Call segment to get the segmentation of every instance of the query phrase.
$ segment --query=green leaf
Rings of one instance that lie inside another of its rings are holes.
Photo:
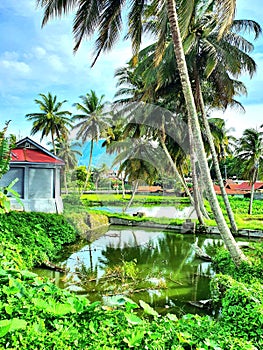
[[[46,308],[46,311],[55,315],[60,316],[70,313],[74,312],[75,311],[69,303],[61,304],[63,303],[57,303],[53,302],[55,303],[50,305]]]
[[[128,313],[125,312],[124,314],[126,318],[129,323],[135,325],[144,323],[143,322],[143,320],[138,317],[138,316],[134,314]]]
[[[24,329],[26,327],[27,323],[26,321],[22,319],[14,318],[15,319],[11,319],[10,331],[14,331],[20,329]]]
[[[128,337],[126,337],[123,339],[128,345],[130,347],[140,346],[141,344],[141,342],[144,336],[145,332],[144,330],[137,330],[134,332]]]
[[[1,337],[5,336],[8,332],[10,328],[11,324],[10,320],[0,320],[0,337]]]
[[[158,316],[158,313],[148,304],[141,300],[139,300],[140,305],[144,310],[144,312],[150,315],[154,316]]]
[[[45,300],[38,298],[33,298],[32,301],[33,303],[36,307],[41,309],[44,310],[49,306],[47,302]]]
[[[89,329],[92,333],[96,333],[96,331],[95,326],[93,321],[91,320],[89,323]]]
[[[7,320],[0,320],[0,337],[6,336],[5,335],[9,332],[14,331],[19,329],[23,329],[26,327],[27,323],[25,320],[14,318],[15,319]]]
[[[6,305],[5,308],[6,313],[10,315],[11,315],[13,311],[13,307],[9,306],[11,305]]]

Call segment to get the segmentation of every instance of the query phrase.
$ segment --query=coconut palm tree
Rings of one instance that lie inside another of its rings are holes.
[[[109,121],[105,114],[104,107],[105,109],[105,104],[103,101],[104,95],[98,97],[95,92],[92,90],[84,96],[80,96],[82,103],[75,103],[74,105],[80,113],[73,116],[72,120],[74,121],[78,120],[79,121],[74,127],[74,129],[77,129],[77,139],[81,138],[83,143],[90,139],[90,151],[89,160],[87,166],[87,176],[85,184],[83,190],[85,190],[90,174],[93,152],[94,142],[97,142],[105,133],[105,131],[110,127]]]
[[[184,39],[183,43],[187,61],[189,74],[193,83],[194,98],[198,113],[202,116],[202,124],[204,131],[203,135],[208,142],[215,167],[217,177],[230,221],[232,230],[237,232],[237,228],[224,186],[209,125],[207,119],[202,92],[201,79],[205,80],[206,85],[209,78],[209,91],[212,98],[205,100],[212,106],[224,108],[230,105],[241,105],[233,99],[234,94],[245,93],[246,89],[242,83],[235,80],[230,76],[238,76],[242,71],[246,71],[252,76],[255,71],[255,61],[246,54],[252,50],[253,45],[237,33],[240,31],[249,31],[254,33],[256,39],[261,32],[260,25],[253,21],[245,20],[233,21],[230,29],[223,34],[219,41],[218,38],[221,27],[217,14],[214,10],[215,1],[209,1],[205,3],[199,1],[195,1],[192,7],[189,7],[190,18],[186,21],[180,23]],[[152,84],[155,80],[155,84],[161,92],[171,84],[173,84],[173,80],[168,76],[171,70],[166,68],[173,64],[173,54],[168,43],[165,49],[163,61],[158,62],[158,71],[149,64],[149,59],[156,62],[155,51],[153,49],[153,45],[148,48],[144,49],[144,55],[145,59],[144,66],[149,73],[153,78],[149,80],[146,73],[146,81],[149,81],[150,91],[154,90]],[[154,28],[159,26],[159,22],[152,23],[150,29],[154,30]],[[172,74],[176,77],[175,70]],[[168,34],[167,38],[172,42]],[[152,74],[155,70],[156,74]]]
[[[248,214],[252,214],[253,199],[254,197],[255,183],[259,174],[259,170],[262,165],[263,157],[263,132],[253,128],[245,129],[242,136],[239,140],[238,145],[236,152],[236,155],[239,165],[242,165],[243,171],[243,175],[248,178],[251,184],[251,190],[250,201],[249,205]]]
[[[68,127],[72,128],[72,120],[66,116],[68,116],[72,113],[66,110],[61,110],[63,104],[67,102],[67,99],[60,102],[57,101],[57,97],[55,94],[54,98],[49,91],[47,95],[41,93],[39,96],[43,99],[35,99],[35,103],[40,107],[41,112],[32,113],[26,114],[26,118],[31,121],[33,121],[33,126],[31,130],[31,135],[34,135],[39,132],[42,132],[40,140],[50,135],[55,156],[56,154],[56,148],[55,139],[63,138],[67,136],[69,132]]]
[[[135,55],[135,61],[141,42],[143,30],[143,16],[145,9],[145,1],[127,1],[103,1],[94,3],[87,0],[81,3],[77,1],[65,1],[55,0],[51,2],[48,0],[37,0],[37,3],[41,5],[45,10],[43,21],[43,25],[51,18],[55,16],[61,16],[69,11],[76,10],[76,15],[74,21],[73,29],[76,44],[74,49],[77,50],[83,38],[95,33],[98,29],[98,36],[96,42],[96,46],[94,64],[101,52],[111,49],[118,38],[122,28],[122,15],[125,3],[131,6],[128,9],[128,33],[127,37],[131,38],[133,51]],[[162,16],[158,30],[159,41],[158,49],[161,54],[165,45],[166,33],[169,26],[171,32],[176,60],[184,97],[185,99],[189,124],[192,129],[193,138],[202,174],[202,180],[206,185],[206,193],[221,235],[229,251],[234,262],[238,265],[247,258],[246,257],[236,243],[228,227],[217,199],[211,178],[205,152],[194,98],[188,72],[181,36],[176,5],[176,0],[160,0],[152,2],[152,13],[156,16],[163,8],[166,13],[166,17]],[[221,25],[218,34],[219,39],[232,22],[235,12],[236,0],[216,0],[215,2]],[[194,3],[194,0],[180,3],[180,9],[184,15],[185,19],[189,18],[188,13],[189,4]]]

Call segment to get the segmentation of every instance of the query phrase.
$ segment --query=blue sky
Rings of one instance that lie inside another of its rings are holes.
[[[85,41],[75,56],[72,51],[73,45],[73,40],[71,32],[72,20],[69,16],[61,20],[54,20],[41,29],[41,23],[42,11],[35,6],[35,0],[0,0],[0,129],[5,121],[11,119],[9,131],[21,137],[29,136],[32,124],[25,119],[25,114],[38,111],[38,107],[33,100],[40,94],[50,92],[58,97],[58,100],[68,100],[64,107],[74,113],[72,104],[79,101],[79,96],[85,94],[91,89],[95,90],[98,95],[104,94],[107,100],[111,101],[114,95],[116,82],[114,78],[114,73],[117,68],[124,65],[130,57],[131,50],[129,42],[120,41],[113,51],[100,57],[94,68],[91,68],[93,46],[92,42]],[[246,110],[245,114],[235,110],[228,110],[224,115],[227,120],[227,126],[236,128],[236,134],[240,135],[245,128],[258,126],[263,123],[263,37],[254,42],[255,49],[252,55],[256,61],[258,68],[257,73],[252,80],[245,76],[241,79],[246,83],[248,90],[248,96],[239,99],[243,104]],[[262,0],[249,1],[245,0],[237,0],[237,18],[255,19],[263,28],[263,21]],[[35,135],[34,140],[39,142],[39,135]]]

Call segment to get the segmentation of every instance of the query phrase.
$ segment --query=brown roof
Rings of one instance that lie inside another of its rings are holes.
[[[137,192],[158,192],[163,191],[162,187],[160,186],[138,186]]]
[[[225,187],[226,193],[229,195],[234,195],[243,194],[247,192],[249,191],[244,191],[237,188],[233,189]],[[220,195],[221,193],[220,186],[214,184],[214,189],[216,193]]]
[[[248,182],[247,181],[242,183],[238,186],[239,191],[240,190],[245,191],[251,191],[251,189],[252,185]],[[263,182],[256,182],[254,185],[254,189],[256,190],[260,189],[263,189]]]

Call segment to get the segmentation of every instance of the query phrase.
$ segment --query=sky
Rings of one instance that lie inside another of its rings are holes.
[[[39,107],[35,104],[34,99],[39,98],[39,93],[47,94],[49,92],[57,96],[58,101],[67,100],[63,109],[76,113],[72,104],[80,101],[79,96],[84,95],[92,89],[99,95],[105,95],[105,100],[112,101],[116,90],[116,82],[114,75],[116,69],[125,65],[132,55],[129,41],[120,40],[111,52],[100,56],[95,66],[91,68],[93,45],[92,41],[84,41],[77,53],[73,55],[72,17],[68,16],[62,19],[53,20],[41,29],[42,10],[36,7],[36,0],[0,0],[0,131],[4,125],[5,121],[11,120],[8,131],[15,134],[19,139],[30,135],[32,123],[26,120],[25,114],[39,112]],[[240,136],[245,128],[258,127],[263,123],[263,35],[254,42],[254,50],[251,56],[255,59],[257,66],[257,72],[251,81],[246,75],[239,78],[246,84],[248,91],[248,96],[238,98],[245,108],[245,113],[235,110],[227,110],[224,114],[218,113],[212,115],[226,118],[228,128],[233,127],[235,136]],[[249,1],[245,0],[237,0],[237,11],[236,18],[256,20],[263,28],[263,19],[262,0]],[[31,138],[40,143],[40,134]]]

